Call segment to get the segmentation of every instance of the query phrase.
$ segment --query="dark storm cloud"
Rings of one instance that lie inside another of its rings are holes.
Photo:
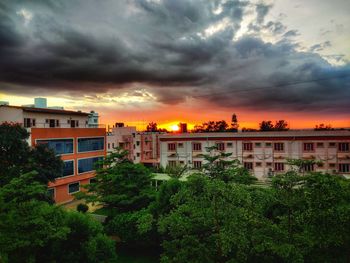
[[[296,52],[297,44],[288,40],[299,33],[295,30],[289,30],[279,21],[264,21],[271,7],[264,4],[254,6],[244,1],[192,1],[188,0],[138,1],[75,1],[9,1],[0,3],[0,87],[3,92],[19,94],[35,94],[65,92],[94,96],[114,89],[127,90],[130,84],[140,83],[147,85],[160,101],[167,104],[180,103],[188,97],[209,101],[221,107],[239,107],[270,110],[317,110],[324,109],[335,112],[344,112],[349,109],[350,89],[350,77],[343,77],[350,74],[350,66],[333,67],[318,55],[311,52],[327,47],[326,42],[311,48],[310,52]],[[256,12],[256,21],[250,25],[254,35],[244,35],[233,42],[248,9]],[[277,36],[283,36],[281,41],[274,44],[263,42],[259,37],[260,30],[267,30]]]

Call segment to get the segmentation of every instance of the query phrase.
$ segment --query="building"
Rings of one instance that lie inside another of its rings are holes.
[[[135,163],[142,163],[148,166],[158,166],[159,164],[160,149],[159,144],[159,136],[164,133],[158,132],[137,132],[135,127],[131,127],[127,126],[125,127],[123,123],[117,123],[107,134],[107,152],[113,152],[115,147],[119,147],[124,149],[128,151],[128,158]]]
[[[106,137],[106,133],[105,128],[89,127],[89,113],[45,108],[25,107],[2,105],[0,107],[0,123],[5,122],[13,122],[22,124],[28,130],[30,134],[28,141],[29,145],[34,146],[38,144],[45,144],[59,155],[64,162],[64,167],[62,176],[49,184],[49,190],[57,203],[63,203],[71,201],[74,199],[72,194],[81,190],[81,186],[89,183],[91,179],[95,176],[94,167],[94,163],[103,158],[106,154],[106,149],[105,145]]]
[[[179,123],[179,132],[182,133],[187,133],[188,131],[187,127],[187,123]]]
[[[90,111],[88,121],[88,126],[91,127],[98,128],[99,124],[99,115],[98,113],[94,111]]]
[[[259,179],[263,180],[277,173],[288,171],[287,159],[300,159],[320,161],[321,163],[317,165],[310,165],[304,169],[307,171],[315,171],[335,173],[350,175],[350,153],[349,149],[350,139],[350,131],[346,130],[333,131],[294,131],[272,132],[207,133],[164,134],[160,136],[160,165],[164,167],[176,165],[187,165],[193,169],[200,168],[204,162],[203,156],[206,152],[206,147],[217,145],[218,150],[228,153],[232,153],[231,159],[237,159]]]

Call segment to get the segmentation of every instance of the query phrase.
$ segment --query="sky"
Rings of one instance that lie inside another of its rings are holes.
[[[14,105],[31,104],[34,97],[47,97],[50,106],[62,106],[67,109],[99,112],[102,123],[125,122],[129,125],[137,125],[140,129],[152,120],[166,128],[181,121],[192,125],[210,120],[230,120],[232,113],[236,114],[241,127],[255,127],[263,120],[287,120],[292,128],[311,128],[320,123],[331,124],[335,127],[350,127],[350,0],[262,0],[252,1],[230,0],[100,0],[33,0],[29,1],[3,0],[0,4],[0,99]]]

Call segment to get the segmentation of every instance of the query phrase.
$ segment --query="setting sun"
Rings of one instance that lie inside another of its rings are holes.
[[[170,128],[171,131],[179,131],[179,126],[177,125],[171,125]]]

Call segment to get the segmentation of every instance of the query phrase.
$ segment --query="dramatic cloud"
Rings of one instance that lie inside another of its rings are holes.
[[[350,112],[350,65],[335,66],[326,61],[327,57],[315,53],[331,47],[331,42],[327,40],[303,49],[293,38],[300,35],[298,29],[288,28],[280,19],[272,20],[267,16],[273,5],[238,0],[216,1],[165,0],[105,1],[57,1],[9,1],[0,3],[0,87],[3,92],[22,95],[44,92],[52,95],[56,93],[75,94],[86,94],[86,100],[115,101],[109,94],[119,92],[122,98],[128,96],[139,102],[150,101],[173,105],[192,99],[225,108],[237,107],[251,109],[278,111],[309,111]],[[328,54],[334,59],[343,59],[343,54]],[[242,32],[247,19],[253,20],[248,24],[246,32]],[[142,89],[135,89],[135,84],[142,85]],[[338,32],[345,29],[336,24]]]

